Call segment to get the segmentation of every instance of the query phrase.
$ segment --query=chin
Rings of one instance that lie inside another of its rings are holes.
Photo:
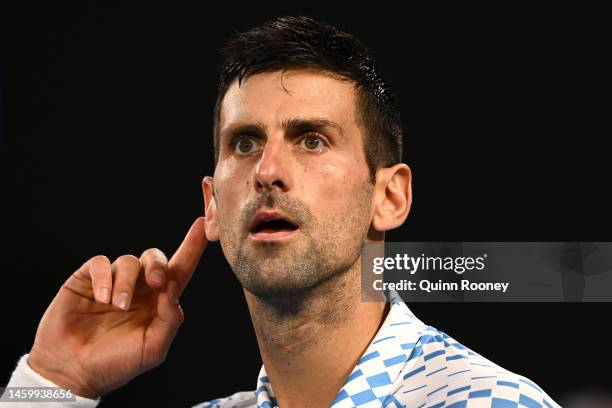
[[[305,295],[315,287],[317,286],[319,282],[290,282],[288,278],[278,277],[274,279],[260,277],[251,282],[244,282],[243,287],[248,291],[254,295],[261,298],[279,298]]]

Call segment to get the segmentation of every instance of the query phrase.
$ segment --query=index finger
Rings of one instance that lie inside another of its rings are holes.
[[[178,285],[178,294],[181,294],[192,275],[199,262],[201,256],[208,242],[205,232],[205,217],[198,217],[193,224],[187,233],[183,241],[170,260],[168,264],[168,268],[171,275],[171,279],[176,280]]]

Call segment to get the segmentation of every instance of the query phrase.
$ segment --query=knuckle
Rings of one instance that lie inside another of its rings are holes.
[[[134,255],[128,254],[127,255],[123,255],[119,257],[115,260],[115,263],[117,267],[126,267],[130,268],[139,267],[140,265],[140,261]]]
[[[110,261],[108,257],[104,255],[97,255],[91,258],[90,257],[90,262],[98,264],[104,264],[102,263],[110,264]]]
[[[154,248],[154,256],[155,258],[160,264],[167,265],[168,262],[167,257],[164,252],[156,248]]]
[[[150,260],[154,263],[161,264],[162,266],[166,266],[168,262],[166,256],[163,251],[157,248],[149,248],[143,252],[143,257],[146,259]]]
[[[156,256],[162,254],[160,255],[164,255],[163,251],[156,247],[151,247],[153,248],[149,248],[144,251],[145,254]]]

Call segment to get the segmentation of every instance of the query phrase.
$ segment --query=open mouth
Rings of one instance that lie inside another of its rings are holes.
[[[294,235],[299,228],[296,223],[279,213],[274,211],[264,211],[257,214],[253,220],[250,229],[250,234],[251,238],[257,241],[267,241],[265,242],[275,241],[288,238]]]
[[[258,224],[251,230],[254,233],[264,232],[265,233],[270,233],[282,231],[289,231],[296,230],[297,226],[293,224],[288,221],[281,219],[276,219],[278,220],[265,221]]]

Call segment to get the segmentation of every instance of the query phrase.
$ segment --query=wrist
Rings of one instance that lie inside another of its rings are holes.
[[[100,393],[93,389],[87,382],[83,380],[74,371],[76,370],[71,370],[59,361],[50,360],[41,358],[40,354],[33,349],[28,356],[26,363],[29,368],[36,374],[60,387],[71,391],[78,396],[94,400],[99,399]],[[65,368],[68,368],[71,373],[66,373]]]

